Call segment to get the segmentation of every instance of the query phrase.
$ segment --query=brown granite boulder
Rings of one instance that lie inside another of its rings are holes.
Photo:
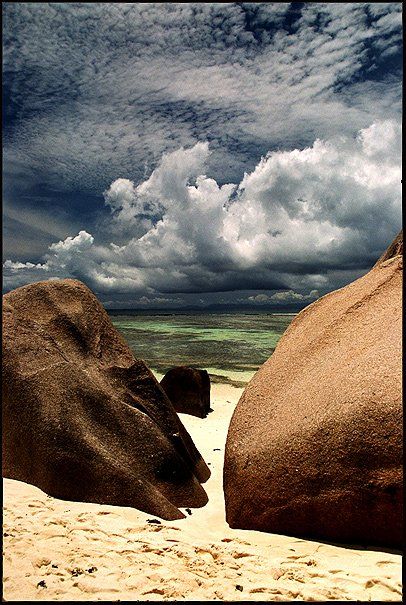
[[[173,368],[166,373],[160,383],[162,387],[171,401],[176,411],[196,416],[200,418],[205,418],[210,411],[210,379],[206,370],[201,370],[183,366]]]
[[[227,520],[231,527],[256,530],[338,542],[399,546],[402,534],[402,433],[401,366],[402,260],[400,242],[396,244],[369,273],[345,287],[321,298],[299,313],[282,337],[270,359],[260,368],[243,393],[230,424],[225,451],[224,486]]]
[[[63,499],[134,507],[165,519],[177,519],[185,516],[177,507],[202,507],[207,501],[207,496],[200,483],[208,479],[210,472],[161,387],[144,363],[136,359],[123,339],[115,329],[103,307],[89,289],[79,281],[67,279],[36,283],[16,289],[3,296],[3,476],[36,485],[50,495]]]

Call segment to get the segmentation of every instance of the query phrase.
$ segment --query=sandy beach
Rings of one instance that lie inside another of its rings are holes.
[[[402,391],[403,317],[402,111],[403,91],[403,2],[3,2],[3,125],[2,376],[3,602],[48,602],[183,601],[250,602],[331,601],[402,602],[404,451]]]
[[[51,498],[35,487],[9,479],[3,479],[4,499],[3,556],[4,560],[3,591],[5,600],[59,600],[98,601],[140,600],[151,601],[174,600],[277,601],[318,601],[341,600],[376,601],[401,601],[401,554],[357,547],[344,547],[272,534],[230,529],[225,521],[222,485],[222,471],[225,441],[230,418],[242,391],[229,385],[215,384],[212,388],[212,412],[205,420],[182,414],[181,418],[212,471],[212,476],[205,485],[210,501],[203,509],[192,509],[182,521],[159,520],[135,509],[64,501]]]

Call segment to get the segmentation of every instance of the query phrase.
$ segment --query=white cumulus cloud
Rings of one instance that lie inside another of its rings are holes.
[[[94,237],[85,231],[52,245],[42,264],[11,262],[4,263],[5,283],[10,287],[42,277],[76,276],[101,294],[114,291],[136,293],[155,301],[163,294],[241,290],[276,291],[271,295],[259,294],[248,299],[254,302],[275,302],[307,300],[349,281],[369,268],[398,231],[401,224],[401,185],[400,124],[388,119],[361,130],[356,137],[335,137],[328,140],[316,140],[312,146],[288,151],[272,151],[261,159],[253,171],[245,174],[240,183],[219,184],[205,173],[210,152],[208,143],[201,143],[166,154],[149,178],[137,185],[127,178],[115,179],[105,193],[105,200],[111,210],[114,227],[112,237],[121,230],[121,243],[97,244]]]

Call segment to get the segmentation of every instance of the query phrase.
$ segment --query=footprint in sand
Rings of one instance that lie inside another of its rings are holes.
[[[381,580],[376,578],[372,578],[365,583],[365,588],[371,588],[375,586],[382,586],[386,588],[391,592],[401,595],[403,593],[397,587],[390,584]]]
[[[255,594],[256,593],[263,593],[272,591],[272,589],[268,587],[257,587],[250,590],[249,589],[249,593]]]
[[[196,554],[197,554],[203,559],[210,562],[214,560],[217,560],[219,556],[219,553],[211,551],[211,550],[203,548],[196,547],[194,550]]]
[[[234,538],[233,541],[239,544],[241,544],[245,545],[250,546],[250,542],[248,542],[244,540],[238,538]]]
[[[299,561],[298,559],[297,564],[301,565],[312,566],[314,567],[318,565],[317,561],[313,559],[309,559],[307,560]]]
[[[163,595],[165,594],[165,590],[163,589],[155,588],[150,590],[149,590],[142,593],[142,595],[153,594]]]
[[[140,549],[143,552],[150,552],[155,554],[159,554],[159,555],[163,554],[164,550],[165,549],[160,549],[155,546],[144,544],[143,544]]]
[[[47,566],[51,564],[51,560],[47,557],[39,557],[34,561],[35,566],[39,568],[43,566]]]
[[[254,594],[257,593],[264,593],[266,592],[271,594],[275,597],[272,600],[278,601],[286,598],[291,599],[296,599],[300,595],[300,591],[292,591],[288,590],[288,591],[281,589],[277,588],[263,587],[256,588],[252,588],[249,592]]]
[[[379,567],[382,567],[388,565],[388,564],[391,565],[397,564],[393,561],[383,560],[384,561],[379,561],[375,564]]]
[[[253,554],[244,552],[233,551],[231,554],[234,559],[238,559],[246,557],[250,557],[254,556]]]

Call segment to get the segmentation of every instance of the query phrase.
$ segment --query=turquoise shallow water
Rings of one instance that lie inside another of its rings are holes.
[[[183,365],[207,369],[214,382],[246,383],[252,376],[261,364],[269,358],[281,336],[296,314],[234,313],[153,314],[149,315],[132,312],[118,312],[110,311],[109,314],[114,325],[123,335],[137,358],[143,359],[154,372],[163,374],[172,367]]]

